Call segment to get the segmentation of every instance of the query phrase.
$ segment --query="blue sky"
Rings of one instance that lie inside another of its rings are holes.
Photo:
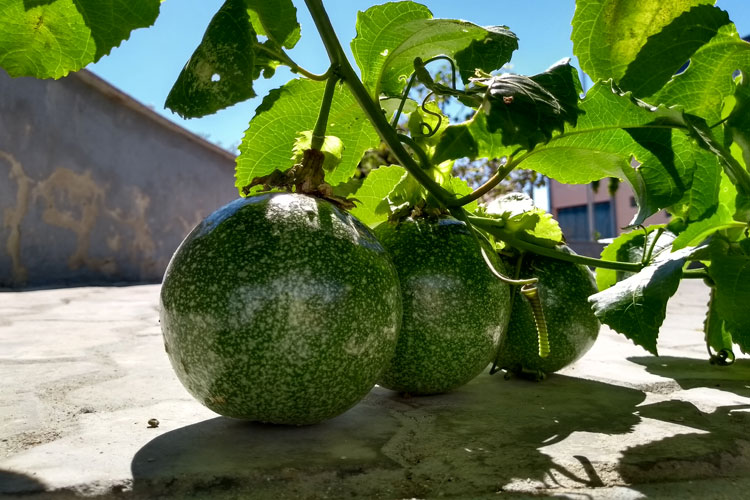
[[[254,86],[258,97],[200,119],[183,120],[162,105],[177,76],[199,42],[210,19],[224,0],[166,0],[161,7],[161,14],[153,27],[135,31],[129,39],[89,69],[121,90],[177,123],[217,144],[227,148],[239,143],[263,95],[271,89],[280,86],[290,78],[290,72],[281,69],[271,80],[257,80]],[[519,38],[519,50],[514,53],[512,63],[514,72],[532,74],[542,71],[561,58],[572,56],[572,44],[569,40],[575,0],[428,0],[420,2],[429,7],[436,17],[465,19],[480,25],[507,25]],[[322,73],[328,67],[325,52],[302,0],[294,0],[302,28],[302,39],[290,53],[297,63],[309,70]],[[353,37],[357,12],[379,2],[368,0],[326,0],[325,4],[338,35],[347,50]],[[741,35],[750,34],[750,0],[720,0],[715,4],[729,12]]]

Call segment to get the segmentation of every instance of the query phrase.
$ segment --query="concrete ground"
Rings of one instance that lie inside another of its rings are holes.
[[[118,498],[268,498],[278,499],[361,498],[527,498],[531,497],[629,499],[652,498],[743,498],[750,487],[750,361],[742,359],[729,369],[709,365],[701,331],[708,291],[700,281],[685,282],[671,303],[660,340],[660,357],[652,357],[623,337],[604,328],[595,347],[575,365],[541,383],[484,375],[449,395],[406,399],[377,387],[354,409],[326,423],[300,428],[251,424],[220,417],[195,402],[175,379],[163,348],[157,314],[158,286],[68,288],[0,294],[0,496],[31,498],[71,498],[90,495]],[[158,427],[149,427],[149,419],[159,419]]]

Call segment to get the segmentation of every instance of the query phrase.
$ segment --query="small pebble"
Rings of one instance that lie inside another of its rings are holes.
[[[154,418],[152,418],[148,420],[148,427],[151,428],[156,428],[159,426],[159,422],[158,419]]]

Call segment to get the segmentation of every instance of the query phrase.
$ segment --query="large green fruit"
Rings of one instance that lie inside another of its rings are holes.
[[[394,352],[402,313],[399,283],[389,256],[367,227],[354,217],[323,200],[299,194],[275,193],[236,200],[211,215],[192,231],[177,250],[168,267],[161,290],[161,323],[167,352],[177,376],[190,393],[209,408],[222,415],[256,421],[299,425],[314,423],[338,415],[357,403],[372,387]]]
[[[526,254],[523,258],[519,276],[523,278],[536,277],[539,298],[547,327],[550,352],[547,357],[540,357],[538,335],[531,305],[517,290],[514,294],[511,318],[499,352],[498,367],[514,372],[527,372],[543,374],[555,372],[577,360],[591,348],[597,338],[600,325],[588,301],[588,297],[597,292],[594,276],[586,266],[532,254]]]
[[[391,254],[399,276],[403,299],[404,316],[395,356],[378,382],[383,387],[411,394],[432,394],[446,392],[467,383],[485,368],[495,355],[502,332],[507,322],[510,299],[509,286],[494,277],[481,256],[478,243],[464,223],[451,218],[442,218],[437,221],[407,219],[397,224],[385,223],[378,226],[375,231],[378,238]],[[490,251],[496,266],[505,270]]]

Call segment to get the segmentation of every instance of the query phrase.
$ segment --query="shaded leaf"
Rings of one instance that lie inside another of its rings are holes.
[[[644,228],[639,228],[632,231],[623,233],[618,236],[602,250],[601,258],[608,261],[625,262],[633,263],[642,262],[645,249],[652,243],[657,230],[664,229],[665,225],[654,225]],[[596,268],[596,280],[598,289],[602,291],[633,275],[635,273],[602,268]],[[652,257],[669,248],[675,237],[672,233],[664,233],[659,236]]]
[[[324,93],[325,83],[304,79],[294,79],[278,89],[271,90],[258,108],[242,141],[236,167],[236,187],[240,190],[256,177],[266,175],[277,169],[284,171],[293,165],[291,155],[299,130],[313,129],[318,115],[320,103]],[[380,140],[353,96],[345,86],[337,86],[330,111],[327,134],[338,137],[342,142],[345,148],[341,156],[341,163],[332,171],[326,173],[326,182],[334,186],[349,179],[353,174],[364,152],[379,145]]]
[[[518,145],[531,150],[537,143],[549,140],[554,131],[562,131],[566,124],[575,126],[579,112],[578,105],[581,86],[575,69],[570,65],[567,59],[549,68],[545,73],[529,77],[511,74],[504,74],[490,78],[472,79],[478,88],[486,88],[482,110],[486,114],[488,131],[492,133],[500,131],[503,145]]]
[[[745,353],[750,352],[750,312],[747,306],[750,302],[750,255],[743,251],[741,245],[732,244],[716,238],[709,245],[711,260],[708,272],[715,285],[715,294],[713,302],[719,315],[725,321],[725,326],[731,333],[733,339]]]
[[[704,325],[704,329],[705,339],[708,345],[716,352],[724,350],[732,351],[733,341],[731,333],[727,330],[725,322],[717,310],[715,298],[716,293],[716,289],[712,288]]]
[[[12,77],[29,76],[40,78],[60,78],[72,71],[76,71],[108,54],[124,40],[128,39],[132,30],[152,25],[159,14],[160,0],[54,0],[40,1],[18,0],[1,0],[0,5],[0,64]]]
[[[677,290],[682,274],[682,269],[694,249],[681,249],[675,253],[662,252],[651,265],[647,266],[638,273],[590,297],[589,301],[593,304],[594,313],[601,321],[653,354],[657,355],[657,339],[660,328],[666,315],[667,301]]]
[[[743,71],[735,81],[735,89],[734,96],[735,104],[731,111],[727,121],[727,127],[733,141],[742,150],[742,159],[746,169],[750,164],[750,80],[750,72]]]
[[[299,25],[296,20],[296,10],[290,0],[282,0],[270,3],[259,0],[226,0],[209,24],[201,42],[178,77],[166,100],[166,107],[176,112],[184,118],[201,117],[254,97],[253,81],[261,76],[271,77],[281,62],[274,54],[281,51],[281,44],[291,48],[299,38]],[[269,39],[262,43],[258,41],[257,34],[266,35]]]

